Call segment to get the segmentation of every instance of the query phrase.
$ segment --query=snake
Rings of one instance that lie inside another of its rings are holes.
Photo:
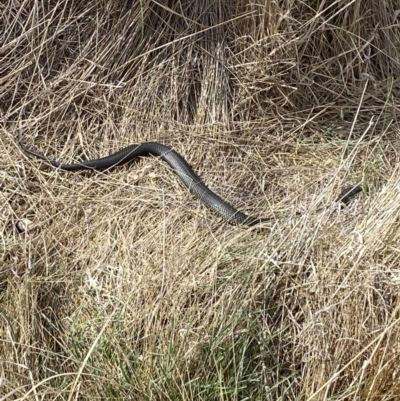
[[[177,152],[170,147],[157,142],[146,142],[139,144],[133,144],[107,156],[95,159],[70,164],[66,164],[50,159],[43,154],[35,151],[26,147],[20,142],[19,144],[22,150],[30,156],[34,156],[51,164],[52,166],[62,170],[70,171],[87,170],[100,170],[107,169],[128,163],[137,158],[144,157],[152,155],[158,157],[167,163],[178,176],[184,185],[201,201],[209,208],[219,215],[232,225],[255,226],[274,219],[271,217],[265,218],[248,215],[238,210],[206,186],[202,180],[194,171],[187,161]],[[361,191],[361,185],[352,187],[344,188],[336,201],[346,205],[354,195]]]

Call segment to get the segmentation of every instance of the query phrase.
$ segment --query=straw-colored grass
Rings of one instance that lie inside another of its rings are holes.
[[[400,47],[399,4],[371,0],[199,1],[128,1],[6,0],[0,7],[0,143],[2,151],[0,181],[0,400],[336,400],[397,400],[400,396],[400,310],[399,227],[400,205],[399,137]],[[230,226],[196,200],[163,161],[151,157],[110,171],[67,173],[22,154],[17,140],[63,162],[100,157],[134,142],[158,141],[171,146],[183,155],[209,186],[242,211],[275,218],[262,229]],[[343,187],[361,183],[364,190],[343,211],[333,202]]]

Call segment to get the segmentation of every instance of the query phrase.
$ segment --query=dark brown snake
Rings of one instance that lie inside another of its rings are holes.
[[[156,142],[148,142],[140,144],[134,144],[120,150],[105,157],[71,164],[63,164],[57,161],[51,160],[44,155],[27,148],[20,143],[22,150],[26,153],[46,161],[56,168],[69,171],[74,171],[87,169],[98,170],[109,168],[127,163],[138,157],[153,155],[158,157],[167,162],[189,190],[194,194],[207,206],[216,212],[231,224],[252,226],[272,220],[274,218],[261,218],[248,215],[239,211],[207,187],[182,156],[171,148]],[[347,205],[351,198],[361,191],[361,186],[357,185],[343,189],[336,201],[342,204]]]

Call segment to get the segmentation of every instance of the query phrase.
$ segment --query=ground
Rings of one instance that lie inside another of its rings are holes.
[[[400,33],[398,1],[381,3],[371,1],[209,1],[83,1],[51,0],[47,2],[7,0],[0,7],[0,143],[3,150],[0,166],[0,400],[18,399],[197,400],[395,400],[400,397],[399,348],[400,323],[399,216],[400,208],[399,149]],[[103,172],[63,172],[23,153],[18,142],[65,163],[104,156],[132,143],[158,141],[176,149],[211,188],[244,213],[273,218],[261,227],[234,227],[209,210],[184,187],[164,161],[151,157]],[[343,187],[359,184],[363,189],[344,209],[334,202]]]

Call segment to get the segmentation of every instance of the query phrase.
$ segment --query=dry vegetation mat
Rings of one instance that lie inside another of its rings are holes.
[[[0,400],[364,400],[394,401],[400,398],[400,240],[399,229],[400,207],[400,107],[400,1],[345,0],[281,1],[95,0],[3,0],[0,7]],[[65,163],[104,156],[130,144],[156,140],[177,150],[212,189],[243,212],[273,219],[261,229],[231,226],[195,199],[166,164],[153,156],[108,171],[65,172],[23,155],[17,141]],[[357,184],[363,189],[345,209],[333,202],[343,187]]]

